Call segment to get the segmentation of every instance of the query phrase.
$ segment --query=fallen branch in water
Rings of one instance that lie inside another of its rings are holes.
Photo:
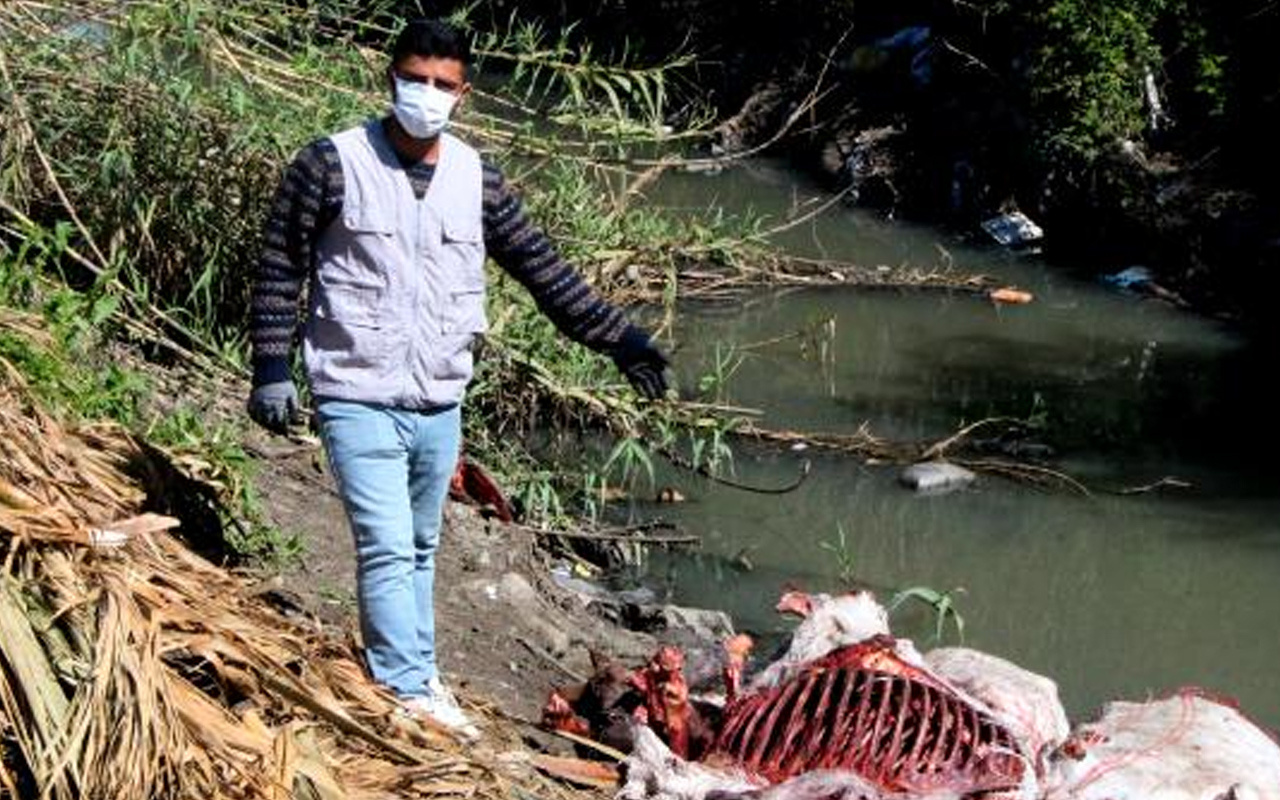
[[[1022,425],[1022,421],[1009,417],[988,417],[973,423],[962,428],[954,434],[934,444],[921,453],[919,460],[930,460],[944,458],[948,449],[964,441],[975,430],[999,423],[1007,424]]]
[[[697,466],[669,448],[655,448],[656,451],[677,467],[690,471],[714,483],[730,488],[755,494],[770,495],[780,495],[795,491],[807,480],[812,466],[809,460],[803,461],[800,471],[792,482],[778,487],[762,487],[748,484],[716,474],[705,465]]]
[[[1114,494],[1125,496],[1149,493],[1162,488],[1187,489],[1192,488],[1193,484],[1188,481],[1171,476],[1164,476],[1157,480],[1140,486],[1126,487],[1114,490]]]
[[[734,432],[743,437],[796,449],[813,448],[859,457],[867,460],[909,463],[918,459],[918,446],[892,442],[880,438],[871,433],[867,423],[863,423],[855,433],[849,434],[792,431],[767,428],[747,421]]]
[[[956,446],[975,429],[1002,422],[1022,427],[1024,422],[1011,418],[990,418],[969,425],[947,438],[928,446],[918,442],[903,442],[881,439],[870,432],[869,425],[865,422],[854,434],[810,433],[768,429],[752,423],[745,423],[736,430],[736,434],[779,445],[820,449],[860,458],[870,463],[890,462],[903,465],[940,458],[947,450]],[[1083,483],[1067,474],[1047,467],[1022,462],[981,459],[948,458],[951,462],[976,472],[994,475],[1035,485],[1065,488],[1084,495],[1093,494]]]
[[[729,301],[741,299],[748,291],[768,287],[819,287],[842,286],[866,289],[889,289],[919,291],[942,291],[985,296],[993,284],[990,278],[982,274],[908,266],[880,265],[869,267],[846,262],[797,258],[762,252],[755,257],[765,263],[752,267],[741,265],[725,268],[692,260],[678,271],[680,294],[683,299]],[[666,284],[656,277],[648,284],[623,290],[626,298],[646,301],[659,300]]]
[[[517,523],[508,523],[508,527],[538,536],[588,541],[620,541],[637,544],[652,545],[697,544],[701,543],[701,537],[693,534],[684,533],[669,535],[643,535],[637,531],[662,527],[664,528],[679,529],[673,523],[656,522],[625,528],[598,532],[588,531],[568,531],[549,529],[542,529]]]
[[[973,460],[955,459],[951,462],[976,472],[1000,476],[1025,483],[1053,488],[1065,488],[1085,496],[1092,496],[1093,492],[1078,480],[1060,471],[1027,463],[989,460]]]

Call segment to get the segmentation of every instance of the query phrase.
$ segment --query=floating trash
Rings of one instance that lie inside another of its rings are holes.
[[[1034,298],[1032,293],[1012,287],[1001,287],[990,292],[988,296],[994,302],[1006,304],[1028,304],[1032,302]]]
[[[904,485],[921,493],[944,493],[968,486],[975,480],[976,476],[973,472],[957,465],[937,461],[916,463],[905,468],[899,476],[899,481]]]
[[[1042,228],[1022,213],[1014,211],[991,218],[981,223],[981,227],[1000,244],[1006,246],[1016,246],[1043,239],[1044,232]]]
[[[1113,274],[1101,276],[1102,282],[1123,289],[1133,289],[1152,282],[1153,276],[1148,268],[1140,266],[1132,266]]]

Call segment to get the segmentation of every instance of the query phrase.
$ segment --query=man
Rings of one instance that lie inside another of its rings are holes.
[[[280,433],[297,415],[298,398],[287,368],[302,285],[310,281],[303,353],[320,431],[356,540],[359,613],[367,661],[372,677],[396,693],[406,714],[426,715],[469,738],[477,733],[440,679],[435,657],[433,593],[434,559],[447,487],[459,453],[461,399],[472,372],[472,343],[486,329],[484,264],[486,252],[530,291],[542,309],[568,337],[610,356],[639,392],[651,399],[665,394],[665,358],[645,333],[605,302],[559,257],[543,233],[531,225],[500,171],[444,129],[468,93],[469,43],[459,31],[440,21],[416,20],[396,38],[387,75],[394,107],[389,115],[317,141],[302,150],[285,173],[268,222],[251,308],[254,379],[248,409],[253,420]]]

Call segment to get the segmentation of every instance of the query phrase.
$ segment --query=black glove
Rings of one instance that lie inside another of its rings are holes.
[[[251,418],[261,426],[274,433],[283,434],[288,432],[288,426],[300,422],[301,416],[297,391],[292,381],[287,380],[262,384],[253,388],[247,403],[248,412]]]
[[[617,344],[612,347],[609,353],[617,367],[640,395],[651,400],[664,397],[668,389],[664,371],[668,365],[668,359],[651,341],[647,332],[633,325],[627,328]]]

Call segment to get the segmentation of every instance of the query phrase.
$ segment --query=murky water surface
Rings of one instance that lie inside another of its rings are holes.
[[[1241,335],[1218,322],[1119,293],[1075,272],[981,244],[964,245],[945,234],[838,209],[779,238],[793,252],[869,264],[938,266],[945,248],[956,269],[991,274],[1035,293],[1031,306],[998,308],[973,297],[834,289],[758,295],[742,309],[687,307],[677,323],[679,375],[688,383],[731,347],[743,357],[725,399],[763,412],[766,426],[808,431],[854,431],[864,423],[883,438],[940,439],[962,424],[989,416],[1042,417],[1048,424],[1040,441],[1056,448],[1055,465],[1099,490],[1090,497],[1044,491],[986,476],[970,491],[922,498],[897,485],[897,468],[824,455],[778,451],[738,454],[737,477],[757,484],[785,484],[805,458],[813,459],[814,473],[798,491],[777,498],[743,493],[668,473],[692,498],[684,505],[647,508],[706,536],[699,553],[654,557],[645,579],[668,590],[676,602],[727,609],[748,630],[779,632],[785,628],[770,608],[784,583],[831,590],[848,574],[876,587],[883,598],[912,585],[952,592],[964,621],[964,643],[1005,657],[1057,680],[1069,712],[1076,721],[1112,698],[1141,698],[1191,683],[1235,697],[1258,721],[1280,728],[1280,507],[1266,363]],[[777,216],[820,195],[779,168],[759,164],[715,176],[673,175],[655,201],[674,208],[750,208]],[[934,618],[924,604],[906,603],[894,615],[895,630],[928,648],[935,637]],[[1150,483],[1170,475],[1191,488],[1121,496],[1106,491]],[[834,319],[825,345],[787,335],[814,328]],[[1127,264],[1097,264],[1092,273],[1114,272]],[[957,641],[950,622],[943,640]]]

